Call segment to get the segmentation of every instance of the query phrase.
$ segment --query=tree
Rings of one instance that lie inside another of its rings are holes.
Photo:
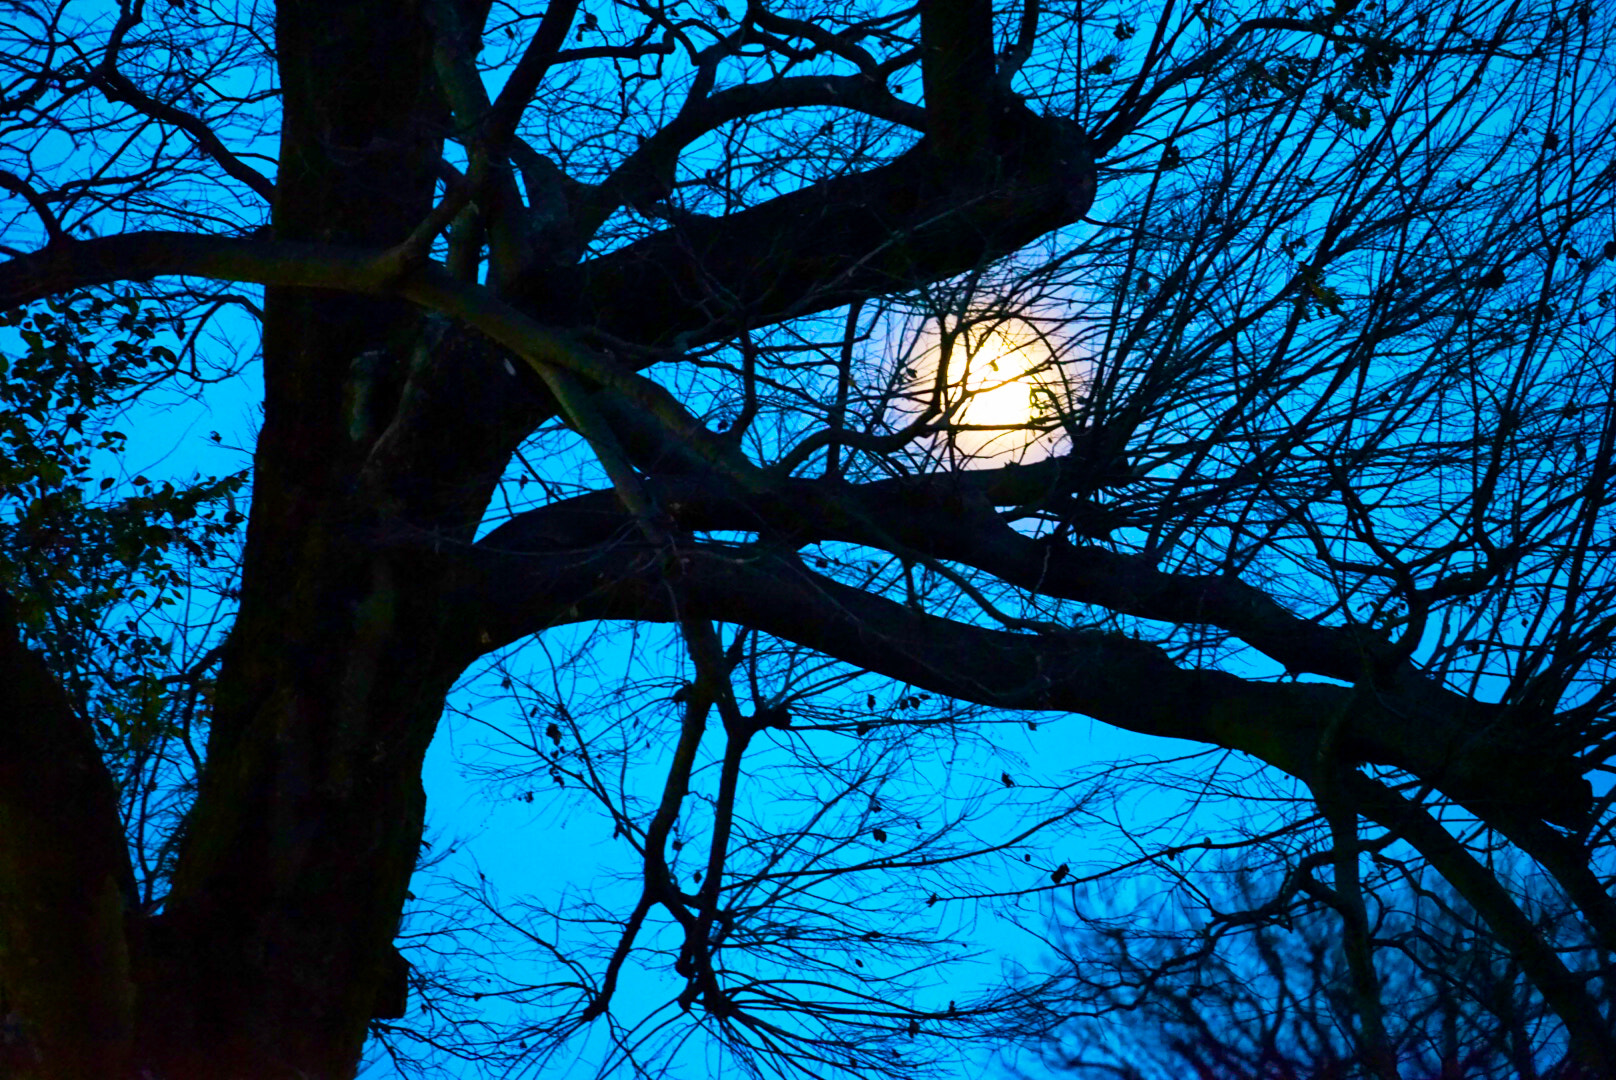
[[[82,574],[49,590],[10,568],[0,769],[0,972],[15,1070],[42,1076],[348,1076],[375,1021],[400,1015],[408,967],[393,945],[422,840],[421,762],[452,686],[479,659],[563,625],[621,620],[676,627],[688,665],[661,799],[611,810],[644,875],[604,970],[565,967],[547,1037],[610,1019],[616,973],[649,918],[668,920],[680,1005],[758,1051],[855,1069],[955,1016],[868,992],[844,962],[796,979],[729,966],[747,951],[809,966],[848,935],[804,948],[768,922],[824,864],[898,881],[963,859],[935,832],[899,854],[859,858],[821,816],[811,861],[741,869],[762,850],[741,815],[749,747],[801,747],[929,724],[960,732],[983,709],[1064,712],[1244,755],[1285,788],[1284,829],[1325,825],[1323,846],[1363,1050],[1381,1076],[1394,1074],[1361,861],[1395,842],[1446,880],[1539,995],[1587,1075],[1616,1073],[1603,959],[1563,956],[1486,854],[1503,844],[1538,867],[1606,951],[1616,939],[1609,875],[1611,495],[1612,20],[1589,3],[1117,8],[932,0],[914,6],[494,5],[471,0],[244,5],[121,1],[118,9],[18,3],[6,37],[3,306],[35,368],[76,364],[111,296],[196,323],[231,305],[256,320],[264,396],[239,570],[220,593],[228,636],[181,628],[194,661],[156,679],[165,747],[206,732],[206,750],[153,774],[130,769],[130,710],[101,717],[40,613],[77,602],[87,625],[128,603]],[[711,713],[721,720],[703,882],[675,876],[676,832]],[[598,724],[554,696],[527,749],[556,775],[589,777]],[[181,535],[199,506],[229,525],[228,481],[178,489],[128,512]],[[183,819],[144,837],[129,776],[168,784]],[[24,515],[44,485],[75,487],[91,466],[14,481]],[[902,709],[880,714],[863,673],[899,683]],[[17,527],[8,566],[35,565],[40,535]],[[158,358],[179,386],[189,377],[190,338]],[[1007,415],[989,407],[1006,388],[1028,399]],[[856,775],[825,806],[869,795]],[[41,412],[13,441],[41,446]]]
[[[1166,1078],[1369,1078],[1380,1070],[1362,1038],[1352,973],[1340,946],[1340,916],[1305,858],[1288,881],[1257,882],[1239,866],[1224,874],[1199,865],[1194,888],[1177,897],[1188,904],[1157,919],[1119,910],[1093,911],[1062,926],[1061,968],[1040,984],[1026,986],[1013,1023],[1052,1068],[1081,1077]],[[1568,1056],[1564,1030],[1478,914],[1415,860],[1393,858],[1381,852],[1365,890],[1376,950],[1377,982],[1387,1041],[1401,1076],[1477,1079],[1579,1075],[1579,1064]],[[1509,875],[1534,928],[1569,955],[1598,953],[1599,947],[1555,899],[1540,904],[1529,875]],[[1209,897],[1222,911],[1203,910]],[[1596,992],[1609,996],[1606,978]]]

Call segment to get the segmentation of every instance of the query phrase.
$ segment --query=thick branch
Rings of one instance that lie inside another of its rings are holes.
[[[925,142],[888,165],[821,182],[722,218],[693,221],[571,268],[536,267],[507,294],[526,313],[551,326],[596,328],[622,339],[649,344],[718,339],[744,326],[762,325],[957,274],[1019,249],[1037,237],[1079,218],[1093,202],[1096,175],[1084,133],[1067,121],[1037,117],[1018,106],[1001,114],[993,129],[1000,167],[989,177],[939,166]],[[396,292],[417,267],[351,248],[150,231],[56,245],[0,265],[0,309],[78,288],[182,273],[240,281],[377,293]]]
[[[1091,604],[1127,615],[1170,623],[1219,626],[1290,669],[1353,682],[1376,670],[1391,649],[1384,640],[1354,626],[1325,626],[1292,613],[1261,590],[1228,576],[1177,574],[1160,570],[1150,560],[1101,547],[1028,538],[998,518],[993,506],[1031,504],[1081,488],[1095,479],[1082,462],[1068,458],[1003,469],[887,480],[858,486],[791,479],[758,494],[716,488],[710,479],[663,477],[649,483],[653,496],[681,529],[691,531],[746,531],[785,537],[792,546],[820,540],[842,541],[969,566],[1033,593]],[[1518,781],[1526,786],[1509,797],[1534,806],[1553,792],[1539,789],[1553,775],[1567,804],[1585,805],[1586,784],[1549,766],[1565,759],[1552,748],[1525,745],[1506,752],[1499,711],[1446,690],[1405,662],[1379,675],[1386,708],[1420,721],[1388,725],[1385,732],[1400,748],[1353,752],[1378,760],[1423,761],[1426,779],[1439,780],[1446,760],[1463,756],[1483,740],[1514,762],[1539,758],[1548,775],[1513,767],[1487,783],[1492,788]],[[523,548],[563,529],[579,544],[605,541],[622,530],[624,521],[608,492],[562,502],[524,515],[490,536],[490,542]]]
[[[1000,166],[994,178],[952,172],[932,158],[924,142],[889,165],[824,181],[723,218],[693,221],[571,268],[535,267],[508,295],[528,313],[553,326],[598,328],[622,339],[651,344],[719,338],[743,326],[758,326],[959,273],[1011,252],[1086,213],[1095,195],[1095,171],[1084,134],[1070,122],[1034,116],[1019,106],[1002,114],[993,129]],[[350,249],[152,231],[58,245],[0,265],[0,307],[11,307],[76,288],[178,274],[366,292],[385,292],[412,269]]]
[[[1579,910],[1601,945],[1608,950],[1616,948],[1616,901],[1590,863],[1588,849],[1575,838],[1564,836],[1539,821],[1520,815],[1497,815],[1488,823],[1550,873]]]
[[[379,250],[299,242],[228,238],[169,232],[145,232],[53,245],[0,265],[0,311],[64,292],[125,280],[143,280],[166,275],[189,275],[233,281],[400,297],[467,322],[527,360],[553,364],[607,386],[635,379],[635,392],[644,381],[583,350],[494,297],[490,291],[457,279],[437,263],[413,263],[406,249]],[[671,400],[661,388],[644,384],[661,398]]]
[[[177,232],[156,231],[127,233],[57,244],[0,264],[0,309],[12,308],[71,291],[123,281],[143,281],[162,276],[194,276],[240,282],[339,289],[369,293],[384,292],[389,271],[378,261],[379,251],[297,242],[214,236]]]
[[[939,161],[982,163],[990,146],[996,90],[992,0],[924,0],[920,3],[923,87],[934,136],[932,150]]]
[[[1573,1058],[1589,1069],[1588,1076],[1616,1075],[1616,1041],[1588,992],[1583,979],[1569,971],[1549,943],[1537,931],[1492,870],[1484,866],[1426,810],[1382,784],[1354,771],[1344,778],[1344,793],[1364,814],[1397,833],[1420,852],[1478,913],[1567,1028]]]
[[[25,200],[39,218],[50,242],[55,243],[69,240],[58,219],[34,187],[17,175],[5,170],[0,170],[0,188],[13,193]]]
[[[1096,175],[1083,132],[1068,121],[1037,117],[1017,105],[999,114],[992,133],[999,166],[991,175],[947,166],[932,155],[926,139],[892,163],[856,174],[831,178],[722,218],[693,220],[572,268],[538,268],[509,294],[540,320],[557,325],[595,327],[622,339],[650,345],[716,340],[745,326],[760,326],[960,273],[1016,250],[1049,231],[1077,220],[1093,202]]]
[[[273,182],[230,151],[203,120],[172,105],[153,98],[140,89],[121,73],[109,68],[97,72],[91,79],[110,100],[126,104],[159,121],[170,124],[186,132],[203,152],[215,161],[228,175],[249,187],[267,203],[273,202],[275,192]]]
[[[1322,683],[1255,683],[1223,672],[1180,669],[1158,647],[1117,634],[1088,631],[1036,636],[996,631],[933,616],[809,572],[795,557],[768,548],[699,545],[681,549],[679,587],[696,614],[753,628],[892,678],[967,701],[998,707],[1074,711],[1126,729],[1243,750],[1310,782],[1327,718],[1338,714],[1350,689]],[[628,539],[584,546],[557,516],[547,537],[507,526],[460,555],[459,611],[449,620],[468,634],[462,648],[474,653],[561,623],[589,619],[671,620],[659,555]],[[1573,761],[1545,754],[1530,756],[1451,715],[1410,713],[1411,703],[1384,694],[1371,697],[1344,737],[1343,750],[1352,757],[1397,767],[1430,780],[1480,814],[1497,805],[1518,806],[1549,820],[1568,820],[1586,812],[1586,791]]]
[[[514,132],[524,109],[532,99],[549,68],[555,62],[579,8],[579,0],[551,0],[536,32],[499,94],[487,119],[485,136],[492,152],[501,153]]]

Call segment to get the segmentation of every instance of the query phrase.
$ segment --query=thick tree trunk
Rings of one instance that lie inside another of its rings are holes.
[[[265,417],[255,462],[254,498],[244,560],[241,607],[221,669],[204,778],[190,817],[166,909],[146,932],[136,1060],[164,1077],[342,1077],[353,1075],[371,1017],[396,1006],[398,967],[391,944],[419,843],[424,811],[419,768],[457,665],[435,651],[438,627],[430,575],[377,552],[379,535],[397,527],[439,528],[447,503],[441,491],[404,490],[375,454],[395,414],[422,317],[403,302],[273,288],[266,299],[264,337]],[[321,0],[278,4],[277,41],[284,97],[284,123],[274,222],[281,239],[384,246],[399,242],[429,210],[441,140],[428,29],[414,3]]]

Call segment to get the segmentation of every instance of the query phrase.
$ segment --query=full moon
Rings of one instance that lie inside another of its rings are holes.
[[[1048,415],[1047,404],[1058,380],[1048,347],[1030,327],[1018,324],[1002,324],[962,333],[951,358],[946,404],[954,407],[954,449],[976,463],[1043,458],[1052,452],[1051,439],[1039,417]]]

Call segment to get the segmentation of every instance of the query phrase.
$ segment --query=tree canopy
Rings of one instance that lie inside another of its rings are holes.
[[[1065,1061],[1126,1076],[1150,1063],[1119,1035],[1128,1015],[1163,1017],[1183,1061],[1238,1070],[1281,1058],[1386,1079],[1435,1064],[1458,1075],[1616,1076],[1611,762],[1616,746],[1616,357],[1616,89],[1612,14],[1588,0],[1127,4],[923,0],[919,3],[405,0],[20,2],[0,27],[0,448],[0,1067],[16,1076],[351,1077],[368,1047],[405,1068],[455,1056],[538,1073],[568,1044],[604,1032],[604,1068],[649,1069],[700,1032],[755,1071],[909,1075],[970,1038],[1085,1039],[1105,1052]],[[555,869],[554,895],[511,905],[477,883],[429,896],[422,762],[447,709],[492,731],[491,791],[535,805],[538,825],[593,813],[633,872],[612,886]],[[242,373],[262,394],[249,470],[129,477],[123,448],[176,401],[217,419],[224,382]],[[936,984],[980,911],[1034,901],[1070,960],[947,1000]],[[1063,715],[1176,741],[1183,755],[1051,773],[1041,762],[1082,752]],[[1330,1011],[1262,1010],[1263,989],[1195,1004],[1208,981],[1327,989]],[[475,922],[529,958],[473,989]],[[649,1016],[621,985],[643,970],[671,989]],[[1127,896],[1162,899],[1165,923],[1128,909]],[[1142,792],[1179,801],[1149,823]]]

